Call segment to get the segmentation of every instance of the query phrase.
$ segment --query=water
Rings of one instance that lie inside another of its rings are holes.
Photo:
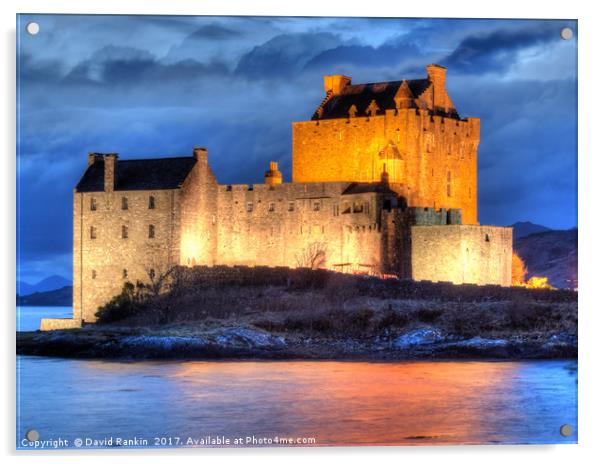
[[[71,318],[73,314],[71,306],[17,306],[17,331],[34,331],[40,329],[40,322],[42,318]]]
[[[234,362],[120,362],[19,356],[18,364],[17,446],[23,447],[21,440],[27,430],[36,429],[42,439],[68,439],[71,447],[75,438],[105,439],[113,436],[113,447],[117,437],[147,439],[146,446],[186,444],[188,440],[225,437],[234,445],[237,438],[248,441],[278,437],[315,439],[316,445],[362,445],[514,443],[576,443],[577,416],[577,361],[492,362],[313,362],[299,361],[267,362],[246,361]],[[572,424],[576,433],[566,439],[559,435],[561,424]]]

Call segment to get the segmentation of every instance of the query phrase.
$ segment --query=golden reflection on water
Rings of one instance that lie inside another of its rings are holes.
[[[284,438],[314,437],[318,445],[414,445],[486,443],[575,443],[577,435],[577,365],[575,361],[474,362],[470,361],[370,362],[302,361],[221,361],[217,362],[147,361],[123,362],[21,357],[19,426],[20,434],[34,426],[41,434],[73,439],[82,435],[101,438],[107,436],[139,437],[176,436],[181,438],[210,436]],[[573,436],[562,438],[558,428],[566,422],[576,427]]]
[[[435,442],[479,442],[483,414],[498,409],[496,390],[502,395],[507,395],[504,385],[516,369],[516,363],[488,362],[419,362],[397,363],[337,362],[239,362],[232,363],[188,362],[179,366],[172,377],[183,382],[184,388],[200,401],[209,401],[217,396],[232,395],[240,406],[240,414],[245,414],[245,404],[254,404],[252,414],[264,415],[265,433],[287,433],[297,436],[316,436],[320,443],[353,444],[385,444],[404,443],[427,444]],[[488,441],[496,441],[495,432],[490,430]],[[215,383],[225,387],[218,390],[211,388]],[[262,411],[257,411],[257,404],[261,405]]]

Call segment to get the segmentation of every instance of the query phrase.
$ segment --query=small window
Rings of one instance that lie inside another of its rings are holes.
[[[353,212],[356,213],[362,213],[363,211],[363,205],[360,203],[354,203],[353,206]]]
[[[320,203],[318,202],[314,202],[313,205],[313,211],[319,211],[320,209]]]
[[[148,237],[152,239],[155,238],[155,226],[153,225],[149,225],[148,232]]]
[[[488,234],[485,234],[485,242],[490,242],[490,238]]]
[[[295,206],[294,202],[289,202],[288,207],[288,211],[290,212],[294,211],[295,207]]]
[[[97,209],[97,205],[96,198],[92,197],[90,200],[90,210],[92,211],[96,211]]]
[[[97,274],[96,270],[92,270],[91,277],[92,279],[96,279]]]
[[[270,203],[269,204],[268,210],[271,212],[274,212],[275,210],[275,203],[272,202]]]
[[[122,226],[122,237],[123,239],[127,239],[128,237],[128,227],[126,226]]]
[[[248,202],[246,206],[246,211],[248,212],[252,212],[253,210],[253,204],[252,202]]]
[[[127,279],[128,277],[128,273],[127,269],[123,269],[123,279]]]
[[[127,197],[122,197],[122,202],[121,209],[124,210],[128,210],[128,201]]]
[[[96,227],[92,226],[90,228],[90,239],[95,239],[97,238],[97,234]]]
[[[150,209],[155,209],[155,197],[153,196],[149,196],[149,200],[148,207]]]
[[[155,278],[155,271],[154,269],[150,269],[149,274],[150,278],[153,279]]]

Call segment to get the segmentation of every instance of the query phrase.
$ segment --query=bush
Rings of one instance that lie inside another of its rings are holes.
[[[126,282],[123,286],[121,293],[112,298],[108,303],[98,308],[96,315],[98,324],[106,324],[118,321],[140,314],[143,306],[139,300],[139,295],[135,286],[130,282]]]

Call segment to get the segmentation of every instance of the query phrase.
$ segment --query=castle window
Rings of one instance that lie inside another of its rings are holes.
[[[123,278],[126,279],[128,278],[128,273],[127,269],[123,269]]]
[[[121,208],[123,210],[128,210],[128,201],[127,197],[122,197]]]
[[[253,204],[252,202],[248,202],[246,206],[246,211],[248,212],[252,212],[253,210]]]
[[[150,269],[149,272],[149,277],[152,279],[156,278],[155,277],[155,271],[154,269]]]
[[[96,227],[92,226],[90,228],[90,239],[96,239],[97,237],[97,232]]]
[[[96,198],[92,197],[90,200],[90,210],[92,211],[96,211],[97,209],[97,205]]]
[[[288,211],[290,212],[294,211],[295,207],[295,206],[294,202],[289,202],[288,207]]]
[[[353,206],[353,212],[355,213],[359,213],[363,212],[363,205],[359,203],[354,203]]]
[[[275,211],[275,203],[271,202],[272,203],[269,203],[268,211],[273,212]]]
[[[348,202],[344,202],[346,203],[343,203],[343,209],[342,214],[347,214],[351,213],[351,206]]]
[[[488,234],[485,234],[485,242],[490,242],[490,238]]]
[[[97,274],[96,270],[92,270],[91,277],[92,279],[96,279]]]
[[[122,225],[122,237],[123,239],[127,239],[128,237],[128,227],[124,225],[123,227]]]
[[[319,211],[320,209],[320,203],[318,202],[314,202],[313,205],[313,211]]]
[[[153,225],[149,225],[148,232],[148,237],[152,239],[153,238],[155,238],[155,226]]]
[[[155,209],[155,197],[153,196],[149,196],[149,200],[148,207],[150,209]]]

